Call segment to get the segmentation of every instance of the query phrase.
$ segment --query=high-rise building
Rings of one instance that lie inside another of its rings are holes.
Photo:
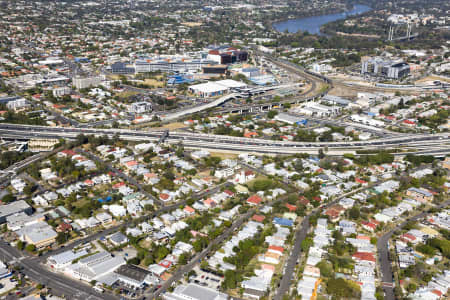
[[[95,76],[93,77],[84,77],[86,78],[76,77],[72,79],[74,87],[79,90],[82,89],[92,87],[97,87],[95,86],[101,85],[100,84],[104,78],[103,76]]]
[[[363,62],[361,68],[361,74],[367,74],[375,76],[385,77],[387,78],[398,79],[407,76],[410,72],[410,67],[407,63],[400,61],[395,61],[384,59],[380,57],[375,57],[370,59]]]

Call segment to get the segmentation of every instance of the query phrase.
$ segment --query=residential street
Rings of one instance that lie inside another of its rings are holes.
[[[377,244],[378,258],[382,277],[382,284],[385,295],[386,300],[395,300],[394,289],[394,280],[391,263],[389,259],[389,250],[388,243],[394,232],[401,229],[410,221],[416,221],[428,215],[428,211],[424,211],[404,221],[378,239]],[[450,205],[450,201],[447,201],[435,207],[439,209],[446,206]]]

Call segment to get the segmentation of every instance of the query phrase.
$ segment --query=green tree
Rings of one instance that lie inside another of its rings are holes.
[[[253,182],[253,190],[256,191],[266,191],[273,187],[273,181],[269,179],[258,179]]]
[[[16,199],[13,195],[9,194],[8,194],[4,196],[3,196],[1,201],[6,204],[7,203],[9,203],[15,201]]]
[[[17,248],[22,251],[23,249],[24,251],[25,246],[24,242],[20,240],[16,243]]]
[[[187,254],[184,253],[180,255],[178,261],[179,264],[184,265],[188,262],[188,258]]]
[[[355,220],[359,219],[360,215],[360,210],[359,206],[354,206],[350,209],[349,214],[350,218],[354,220]]]
[[[301,244],[301,248],[303,252],[307,252],[310,247],[314,244],[313,240],[310,238],[308,237],[304,239]]]
[[[59,244],[63,244],[67,242],[69,238],[69,234],[68,233],[60,232],[57,234],[56,241]]]
[[[33,253],[37,250],[36,249],[35,245],[31,244],[28,244],[25,248],[25,250],[28,252]]]
[[[278,111],[274,110],[272,110],[267,113],[267,117],[270,119],[273,119],[278,113]]]
[[[321,274],[321,276],[326,277],[331,277],[333,274],[333,269],[332,264],[327,261],[323,260],[316,265],[320,270]]]
[[[410,293],[414,293],[416,290],[417,289],[417,285],[413,283],[409,283],[407,287],[408,292]]]
[[[327,287],[326,289],[328,294],[332,295],[335,299],[348,299],[352,298],[359,297],[359,289],[355,286],[357,285],[353,285],[348,281],[342,278],[331,278],[327,283]]]

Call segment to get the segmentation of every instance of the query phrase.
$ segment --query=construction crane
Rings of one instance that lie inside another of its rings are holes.
[[[321,281],[320,277],[316,282],[315,284],[315,288],[314,289],[311,297],[310,300],[315,300],[317,297],[317,291],[319,286],[321,282]]]

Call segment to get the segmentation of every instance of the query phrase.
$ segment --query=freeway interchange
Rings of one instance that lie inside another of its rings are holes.
[[[249,152],[267,154],[293,154],[303,152],[317,153],[321,149],[328,151],[350,152],[362,149],[367,150],[376,150],[401,147],[416,151],[427,150],[438,150],[444,153],[449,152],[449,133],[406,135],[364,141],[334,142],[307,142],[277,141],[261,139],[255,139],[217,135],[180,132],[170,132],[165,142],[172,144],[182,143],[187,148],[196,148],[242,152]],[[0,138],[10,139],[53,138],[64,138],[73,139],[80,134],[101,136],[106,135],[111,137],[115,135],[122,139],[132,141],[158,141],[165,131],[140,131],[120,129],[93,129],[37,126],[10,124],[2,123],[0,127]]]
[[[0,137],[5,139],[24,140],[35,138],[59,138],[74,139],[80,134],[112,137],[116,135],[121,139],[139,142],[159,142],[164,135],[166,143],[173,144],[182,143],[186,149],[204,149],[277,155],[281,154],[316,153],[323,150],[331,155],[355,152],[359,150],[396,150],[400,148],[419,154],[450,153],[450,141],[448,133],[386,136],[382,138],[366,141],[330,142],[299,142],[244,138],[218,135],[181,132],[173,131],[166,137],[166,132],[161,130],[141,130],[82,128],[75,124],[76,127],[53,127],[24,125],[0,123]],[[122,224],[118,226],[74,242],[65,247],[53,251],[39,258],[23,256],[21,252],[0,240],[0,254],[23,267],[23,273],[35,281],[50,286],[60,294],[64,294],[71,299],[118,299],[109,293],[101,294],[94,292],[90,286],[49,271],[42,264],[50,254],[57,254],[72,248],[84,242],[90,241],[115,231],[126,225]],[[296,263],[300,254],[300,246],[306,235],[309,228],[309,214],[303,221],[296,233],[296,242],[287,264],[286,272],[282,278],[280,286],[275,295],[275,299],[281,299],[289,290]],[[209,247],[200,253],[186,266],[177,271],[175,275],[160,288],[151,294],[150,298],[155,298],[165,292],[171,284],[177,281],[201,259],[205,258],[214,245],[220,244],[255,211],[251,211],[244,215],[226,232],[211,243]],[[190,114],[216,107],[233,98],[240,96],[236,93],[225,96],[210,103],[160,116],[163,121],[171,121]],[[317,81],[328,83],[328,88],[334,84],[325,77],[320,77],[316,74],[311,74],[290,63],[274,59],[261,53],[277,65],[306,78],[312,84],[312,91],[317,94]],[[387,256],[387,249],[386,244],[392,234],[392,231],[379,240],[380,263],[382,268],[383,282],[390,283],[392,278],[392,273]],[[186,201],[167,206],[163,206],[151,216],[172,210]],[[40,159],[40,155],[36,155],[14,167],[22,168],[36,159]],[[387,299],[391,299],[392,286],[383,286],[386,293]],[[13,174],[17,170],[12,168]],[[213,193],[216,189],[207,193]]]

